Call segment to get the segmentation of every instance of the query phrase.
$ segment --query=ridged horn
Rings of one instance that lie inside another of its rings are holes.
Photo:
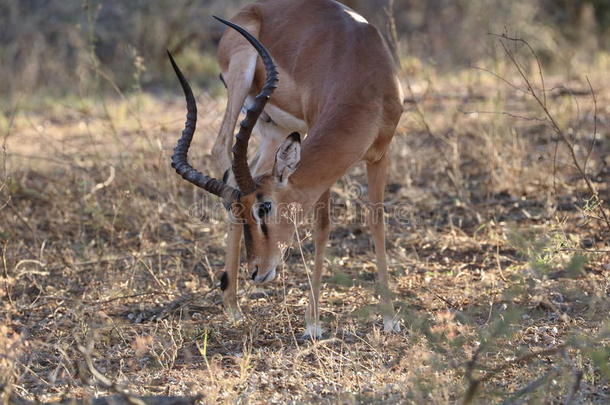
[[[171,63],[181,85],[186,99],[187,112],[185,126],[180,138],[177,143],[172,156],[172,166],[180,176],[189,182],[217,196],[229,201],[235,201],[239,199],[241,195],[240,191],[214,178],[205,175],[192,167],[188,162],[188,153],[196,127],[197,115],[197,111],[196,102],[191,88],[169,51],[167,51]]]
[[[217,20],[239,32],[256,50],[262,59],[266,72],[266,79],[261,91],[256,97],[254,103],[247,111],[245,119],[240,123],[240,127],[236,136],[236,140],[232,150],[233,156],[232,168],[238,187],[243,194],[248,194],[254,191],[256,187],[248,164],[247,155],[249,140],[254,126],[274,90],[277,86],[278,78],[278,73],[275,65],[269,53],[266,49],[256,38],[243,28],[237,25],[218,17],[214,16]]]

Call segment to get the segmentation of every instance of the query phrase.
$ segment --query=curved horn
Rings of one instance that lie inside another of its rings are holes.
[[[203,174],[195,169],[188,163],[187,158],[188,151],[195,131],[197,118],[197,111],[196,102],[191,88],[169,51],[167,51],[172,66],[179,80],[186,98],[187,112],[185,127],[177,143],[172,156],[172,166],[181,177],[193,184],[209,192],[226,200],[231,201],[238,200],[241,194],[237,189],[229,186],[223,182]]]
[[[247,110],[246,117],[240,124],[240,128],[236,136],[236,141],[233,147],[233,160],[232,167],[235,178],[241,192],[245,194],[251,193],[255,190],[256,186],[251,174],[247,159],[247,153],[249,140],[254,126],[274,90],[277,86],[278,78],[278,73],[275,65],[269,53],[259,41],[247,31],[241,27],[218,17],[214,16],[217,20],[239,32],[258,52],[263,62],[266,72],[266,80],[260,93],[256,96],[254,104]]]

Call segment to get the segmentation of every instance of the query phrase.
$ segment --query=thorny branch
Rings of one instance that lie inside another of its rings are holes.
[[[505,34],[491,34],[497,37],[506,55],[517,70],[527,87],[527,92],[536,102],[546,116],[551,127],[568,149],[573,163],[579,173],[580,177],[584,180],[589,191],[597,203],[596,207],[600,214],[608,230],[610,230],[610,218],[604,208],[604,202],[586,173],[586,169],[590,151],[583,165],[579,160],[573,144],[565,132],[558,123],[553,115],[548,108],[543,74],[540,61],[538,56],[527,40],[520,38],[516,38],[510,37]],[[537,63],[542,86],[541,95],[536,91],[532,82],[525,70],[518,61],[513,51],[507,45],[505,41],[509,41],[521,43],[527,47]],[[595,104],[594,119],[594,138],[590,149],[592,149],[595,140],[597,129],[597,102],[596,97],[590,82],[587,77],[587,80]]]

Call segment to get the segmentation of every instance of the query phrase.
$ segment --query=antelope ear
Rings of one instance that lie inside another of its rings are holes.
[[[273,174],[277,183],[281,185],[286,185],[290,176],[294,173],[300,160],[301,146],[301,137],[299,133],[295,132],[290,134],[282,144],[276,154],[274,167],[273,170]]]

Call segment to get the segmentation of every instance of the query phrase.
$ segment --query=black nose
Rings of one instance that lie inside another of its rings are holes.
[[[253,281],[256,277],[258,273],[258,266],[256,266],[254,271],[251,276],[251,278]]]

